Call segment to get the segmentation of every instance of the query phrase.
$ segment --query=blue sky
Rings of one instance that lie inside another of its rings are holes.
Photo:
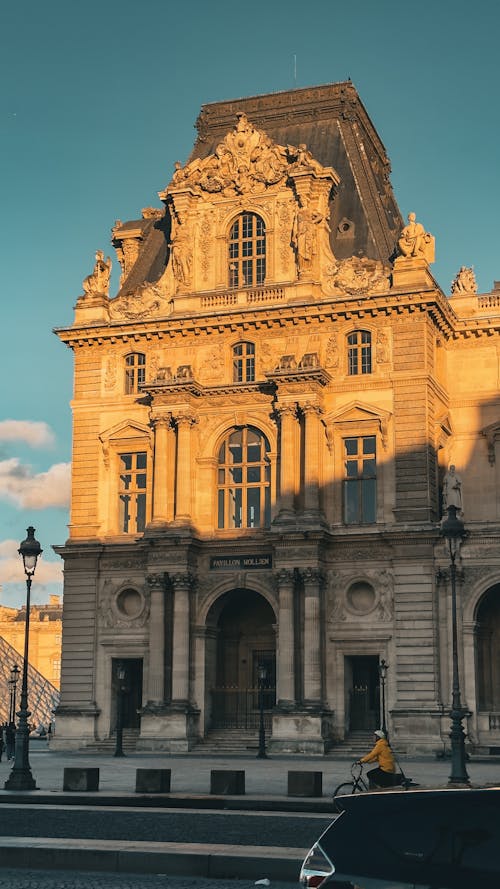
[[[0,12],[0,91],[2,234],[0,241],[3,318],[0,430],[0,603],[17,607],[24,601],[25,584],[17,548],[31,523],[45,552],[33,583],[32,600],[41,602],[62,589],[59,560],[50,547],[67,539],[71,429],[72,355],[53,335],[51,328],[71,323],[82,280],[91,271],[97,247],[112,255],[109,232],[115,220],[137,218],[144,206],[161,206],[156,193],[169,182],[176,159],[185,162],[195,138],[194,123],[202,103],[352,78],[392,161],[392,182],[403,217],[412,209],[436,239],[434,274],[446,294],[460,265],[474,266],[480,292],[487,292],[500,277],[498,210],[500,203],[499,149],[500,121],[498,46],[500,6],[490,0],[422,0],[417,5],[389,0],[312,0],[194,1],[183,4],[169,0],[87,0],[81,4],[58,0],[20,0]],[[117,289],[117,264],[115,258],[112,293]]]

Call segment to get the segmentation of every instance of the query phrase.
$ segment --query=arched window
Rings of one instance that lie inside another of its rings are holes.
[[[138,394],[140,385],[145,382],[146,364],[146,356],[142,353],[131,353],[125,357],[125,394]]]
[[[348,374],[353,375],[368,374],[372,372],[372,357],[371,334],[369,331],[357,330],[348,335],[347,339],[348,349]]]
[[[233,382],[253,382],[255,379],[255,345],[250,342],[239,342],[233,348]]]
[[[258,285],[264,283],[266,271],[266,251],[265,224],[262,218],[253,213],[244,213],[235,220],[230,229],[228,254],[229,268],[229,287],[235,288]]]
[[[266,437],[257,429],[249,426],[231,429],[226,435],[218,453],[218,529],[257,528],[268,527],[270,523],[270,447]]]

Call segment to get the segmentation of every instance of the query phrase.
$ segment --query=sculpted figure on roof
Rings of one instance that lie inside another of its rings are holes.
[[[434,262],[434,238],[431,234],[426,232],[423,225],[416,221],[416,215],[413,211],[408,214],[408,223],[402,230],[398,243],[400,255],[406,258],[415,258],[424,259],[429,263]]]
[[[83,288],[86,295],[109,295],[109,289],[112,264],[110,257],[105,260],[103,251],[99,250],[96,253],[95,263],[93,272],[84,279],[83,284]]]
[[[451,294],[462,293],[477,293],[477,285],[474,272],[472,267],[461,266],[461,267],[454,279],[451,286]]]

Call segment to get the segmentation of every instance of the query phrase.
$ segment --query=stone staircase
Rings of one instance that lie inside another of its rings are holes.
[[[331,757],[338,757],[352,760],[356,760],[371,750],[374,744],[373,731],[355,731],[348,734],[343,741],[335,744],[330,750],[328,754]]]
[[[254,730],[230,729],[215,729],[209,731],[206,737],[197,744],[193,752],[200,755],[256,755],[258,750],[259,740],[258,731]],[[266,732],[266,743],[268,740],[268,736]]]
[[[113,732],[109,737],[95,741],[85,746],[84,750],[105,753],[113,755],[116,745],[116,733]],[[135,752],[140,731],[138,728],[123,729],[122,740],[122,747],[125,754]]]

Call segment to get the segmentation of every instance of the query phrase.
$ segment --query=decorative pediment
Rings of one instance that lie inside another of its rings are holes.
[[[125,420],[101,433],[99,437],[102,446],[105,464],[109,465],[109,452],[117,447],[134,449],[140,446],[144,448],[145,443],[152,448],[153,440],[153,433],[149,426],[130,420]]]
[[[355,401],[345,406],[337,413],[328,415],[325,419],[326,427],[341,426],[353,431],[355,429],[362,431],[359,424],[374,423],[379,428],[384,449],[387,449],[388,435],[388,425],[391,417],[391,413],[382,409]]]
[[[216,147],[214,154],[203,159],[197,158],[183,167],[178,161],[171,183],[160,195],[163,201],[168,195],[181,191],[188,190],[202,196],[219,193],[225,196],[264,192],[267,188],[281,182],[291,174],[311,173],[317,176],[329,176],[336,184],[340,179],[331,168],[326,168],[313,158],[305,145],[284,147],[276,143],[263,131],[255,128],[243,112],[237,114],[237,124]]]

